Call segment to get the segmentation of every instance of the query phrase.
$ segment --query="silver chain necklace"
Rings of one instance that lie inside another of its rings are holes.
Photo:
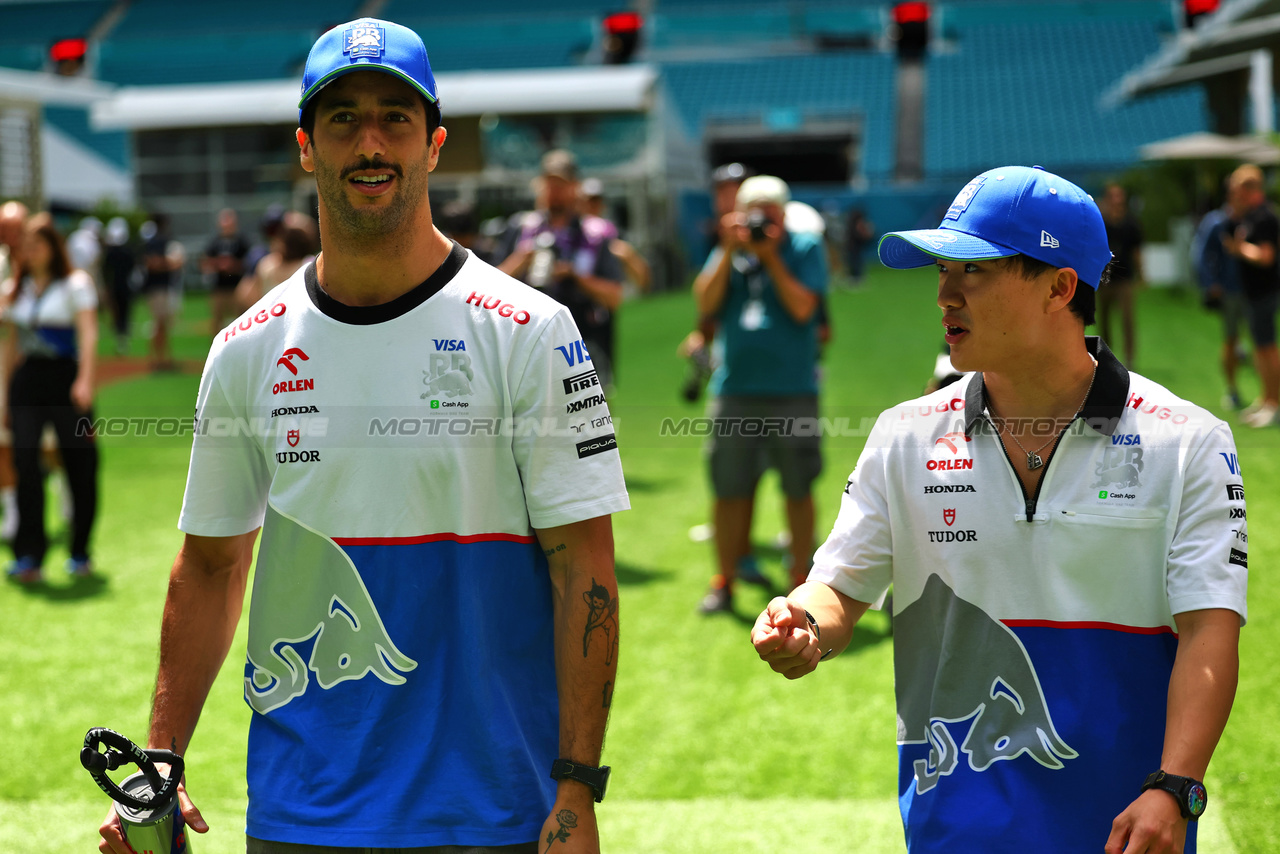
[[[1092,389],[1096,377],[1097,363],[1095,362],[1090,382],[1085,394],[1068,425],[1034,451],[1030,451],[1020,442],[1007,421],[1002,420],[1002,426],[1007,434],[1023,452],[1026,456],[1026,463],[1028,470],[1035,470],[1043,466],[1044,462],[1039,453],[1060,438],[1065,431],[1080,413]]]

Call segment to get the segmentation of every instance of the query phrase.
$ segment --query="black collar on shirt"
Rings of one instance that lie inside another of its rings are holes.
[[[440,290],[452,280],[468,257],[468,252],[454,240],[450,252],[442,264],[426,280],[400,296],[386,303],[369,306],[352,306],[341,303],[334,299],[319,286],[314,261],[307,265],[304,275],[307,292],[315,307],[329,317],[340,322],[353,325],[370,325],[392,320],[416,308]]]
[[[1097,361],[1097,370],[1092,387],[1081,409],[1080,416],[1088,426],[1103,435],[1110,436],[1114,433],[1128,399],[1129,383],[1129,372],[1113,354],[1102,339],[1096,336],[1086,336],[1086,346],[1089,352]],[[982,375],[978,374],[970,380],[965,397],[965,432],[971,436],[976,423],[982,421],[986,406],[985,385]]]

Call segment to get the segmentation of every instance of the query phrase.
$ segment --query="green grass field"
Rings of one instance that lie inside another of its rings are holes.
[[[615,770],[608,800],[598,809],[605,852],[751,853],[793,848],[813,853],[903,851],[897,810],[891,641],[885,616],[872,612],[859,627],[851,650],[801,681],[789,682],[768,671],[749,648],[748,627],[768,596],[757,588],[742,591],[735,614],[700,619],[694,611],[712,568],[711,544],[690,541],[688,529],[707,520],[709,501],[699,440],[658,437],[661,419],[702,415],[702,408],[676,398],[685,367],[673,351],[694,317],[690,297],[681,293],[626,305],[621,317],[620,386],[611,401],[634,509],[615,518],[623,629],[621,668],[605,759]],[[0,584],[0,698],[0,853],[92,851],[108,802],[78,765],[77,752],[88,727],[104,725],[143,739],[167,572],[181,537],[175,526],[186,472],[188,441],[181,438],[103,438],[102,499],[94,552],[101,579],[73,583],[59,572],[66,545],[56,547],[46,564],[48,585],[31,590]],[[1280,797],[1267,769],[1280,764],[1280,736],[1272,722],[1280,701],[1275,649],[1280,648],[1280,584],[1270,570],[1280,563],[1280,540],[1273,523],[1280,507],[1280,430],[1236,430],[1252,513],[1250,624],[1242,634],[1242,674],[1235,710],[1207,777],[1212,803],[1201,825],[1202,852],[1280,851]],[[842,487],[864,440],[855,428],[882,408],[919,393],[941,340],[931,275],[880,271],[861,290],[836,292],[830,302],[836,335],[824,359],[823,415],[849,419],[850,434],[827,441],[827,469],[817,486],[819,536],[831,528]],[[245,743],[249,711],[241,700],[245,625],[213,690],[188,757],[188,781],[213,830],[192,842],[198,854],[243,851]],[[1138,370],[1219,413],[1218,328],[1190,294],[1161,290],[1141,294]],[[100,394],[99,415],[191,415],[198,377],[145,375],[108,385]],[[776,480],[766,479],[758,503],[755,536],[764,571],[781,584],[785,576],[774,538],[784,526]],[[189,299],[177,344],[182,357],[204,358],[206,324],[200,299]],[[1252,373],[1244,374],[1246,396],[1257,388]]]

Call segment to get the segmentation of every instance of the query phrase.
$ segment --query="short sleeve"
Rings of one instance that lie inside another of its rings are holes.
[[[561,307],[543,329],[515,386],[513,447],[524,490],[530,521],[536,529],[568,524],[629,509],[614,426],[599,380],[581,336],[568,311]]]
[[[263,522],[271,478],[263,451],[242,408],[234,406],[217,374],[215,357],[211,356],[205,367],[198,396],[192,452],[178,528],[186,533],[199,536],[219,537],[243,534],[260,527]]]
[[[805,235],[804,240],[796,245],[795,268],[790,272],[805,288],[818,295],[826,295],[828,288],[828,273],[825,246],[821,238],[814,235]]]
[[[1234,610],[1240,615],[1242,625],[1246,619],[1248,541],[1245,494],[1238,456],[1229,428],[1219,423],[1198,447],[1191,450],[1186,465],[1176,527],[1168,556],[1167,587],[1171,612],[1175,615],[1187,611],[1214,608]]]
[[[68,285],[72,306],[76,312],[87,310],[95,310],[98,304],[97,293],[93,280],[88,274],[80,270],[73,271],[68,278]]]
[[[820,582],[856,600],[880,606],[892,580],[892,535],[886,486],[890,435],[883,414],[867,442],[845,488],[838,516],[831,533],[816,552],[808,579]]]

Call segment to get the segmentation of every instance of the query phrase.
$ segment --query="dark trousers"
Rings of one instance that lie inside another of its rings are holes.
[[[93,413],[77,411],[70,401],[70,390],[78,368],[76,360],[28,358],[16,371],[10,385],[9,407],[12,423],[14,460],[16,473],[19,522],[13,548],[16,558],[30,557],[38,564],[43,560],[48,544],[44,526],[45,505],[44,472],[41,462],[41,437],[46,424],[52,424],[57,436],[60,455],[71,488],[73,511],[70,551],[72,558],[87,559],[89,538],[96,514],[98,453],[90,427]]]

